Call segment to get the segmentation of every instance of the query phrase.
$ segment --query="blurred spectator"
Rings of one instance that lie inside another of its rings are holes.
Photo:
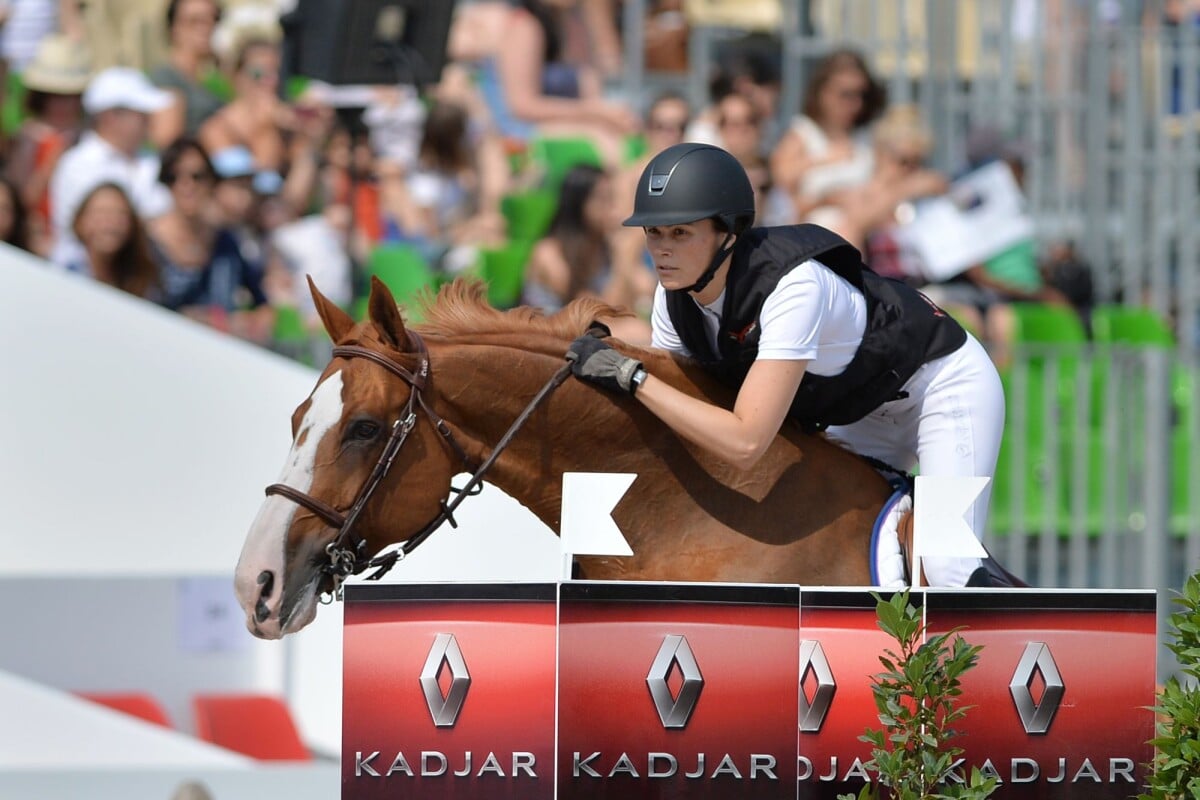
[[[391,87],[381,86],[374,88],[372,99],[361,113],[361,124],[367,127],[370,153],[395,162],[406,170],[416,163],[426,117],[426,104],[429,100],[418,95],[414,87],[400,86]],[[313,95],[312,88],[305,95]]]
[[[142,298],[157,301],[162,300],[158,268],[151,254],[147,238],[128,196],[122,187],[113,183],[103,183],[93,189],[82,199],[72,223],[74,233],[82,247],[78,258],[62,264],[69,272],[84,275]]]
[[[590,63],[594,65],[602,78],[613,78],[620,75],[623,65],[623,53],[620,33],[617,23],[619,0],[579,0],[580,15],[578,21],[579,25],[587,34],[586,44]]]
[[[383,238],[383,215],[380,208],[380,192],[373,169],[375,160],[371,145],[369,132],[360,119],[340,119],[326,141],[320,175],[319,207],[339,205],[352,212],[355,257],[362,257],[368,249]]]
[[[1075,256],[1069,244],[1053,248],[1048,266],[1057,279],[1069,282],[1076,294],[1083,286],[1083,294],[1074,300],[1050,282],[1039,265],[1037,247],[1033,239],[1017,243],[946,281],[922,288],[928,296],[971,328],[988,350],[998,367],[1004,368],[1010,364],[1016,317],[1010,305],[1014,302],[1040,302],[1074,307],[1084,315],[1090,302],[1090,274]],[[968,171],[1000,160],[1009,167],[1018,186],[1024,183],[1024,151],[1020,143],[1006,140],[1000,132],[991,128],[980,128],[969,132],[966,143]],[[1086,284],[1079,283],[1081,275]]]
[[[487,158],[502,157],[496,150],[494,141],[485,136],[473,140],[465,109],[455,103],[435,101],[428,111],[415,167],[405,178],[409,207],[404,220],[395,220],[401,240],[415,240],[430,261],[452,275],[474,265],[478,245],[498,245],[504,240],[505,224],[498,207],[505,187],[496,183],[497,170],[484,168]]]
[[[579,165],[570,169],[563,178],[556,212],[545,237],[534,245],[526,271],[523,302],[549,312],[557,310],[573,299],[585,293],[603,298],[611,278],[610,237],[615,228],[613,211],[612,181],[604,170],[588,165]]]
[[[657,0],[648,4],[643,25],[645,69],[662,72],[686,73],[688,69],[688,51],[689,29],[683,6],[683,0]]]
[[[157,147],[163,148],[183,134],[195,136],[204,122],[221,108],[222,100],[210,91],[203,82],[205,75],[214,68],[213,34],[222,12],[216,0],[169,0],[166,10],[166,27],[169,46],[167,61],[151,71],[150,78],[157,85],[172,92],[176,102],[154,115],[151,127],[151,138]]]
[[[317,180],[320,149],[334,122],[333,110],[316,98],[300,97],[293,106],[280,97],[282,31],[275,8],[257,4],[242,4],[227,10],[213,35],[214,51],[231,79],[233,98],[201,126],[198,136],[208,151],[214,152],[232,145],[240,145],[250,149],[259,170],[278,173],[286,179],[280,197],[291,205],[295,214],[303,213],[310,205]]]
[[[709,82],[710,105],[694,116],[685,134],[684,140],[710,144],[729,149],[723,138],[719,127],[720,105],[724,99],[735,93],[749,101],[760,124],[772,123],[776,113],[779,91],[779,70],[759,37],[749,36],[729,44],[727,53],[718,58],[718,64]],[[773,142],[775,137],[772,131],[763,130],[761,134],[763,142]]]
[[[279,180],[273,173],[258,173],[249,150],[240,146],[233,146],[213,154],[211,159],[216,178],[214,195],[218,226],[226,229],[235,237],[244,260],[256,271],[264,271],[266,260],[265,246],[260,225],[261,197],[279,192]]]
[[[7,179],[0,179],[0,240],[12,246],[25,250],[30,250],[29,241],[29,228],[26,210],[22,203],[16,186]]]
[[[1185,80],[1183,67],[1187,62],[1184,57],[1185,49],[1194,41],[1200,29],[1200,4],[1193,0],[1166,0],[1161,5],[1159,24],[1163,32],[1169,34],[1163,37],[1163,52],[1160,56],[1169,71],[1166,103],[1168,112],[1172,115],[1200,112],[1200,95],[1195,94],[1190,99],[1184,95]],[[1159,4],[1144,4],[1144,15],[1152,14]],[[1154,22],[1147,19],[1143,23],[1149,30],[1156,27]],[[1200,91],[1193,85],[1192,92]]]
[[[288,205],[275,198],[268,197],[263,200],[262,214],[269,241],[268,276],[272,277],[271,300],[274,305],[288,305],[301,309],[305,316],[309,329],[315,332],[322,329],[307,283],[310,276],[325,296],[344,308],[350,308],[354,299],[352,268],[348,242],[350,215],[347,205],[329,204],[322,212],[296,219]],[[283,279],[275,284],[274,277],[279,276]]]
[[[729,152],[748,170],[763,163],[761,121],[753,103],[745,95],[736,92],[725,95],[717,104],[717,128],[724,148]]]
[[[691,110],[688,102],[684,96],[675,92],[667,92],[657,96],[651,103],[646,112],[643,126],[645,146],[644,152],[639,158],[622,169],[617,176],[616,201],[627,216],[632,213],[636,187],[643,171],[653,157],[666,148],[682,142],[690,120]]]
[[[522,302],[552,313],[580,296],[595,296],[613,305],[629,307],[630,302],[620,281],[615,279],[612,258],[614,235],[621,225],[613,195],[613,181],[605,170],[589,165],[579,165],[566,172],[560,190],[557,210],[545,237],[535,244],[526,271]],[[632,343],[649,344],[649,325],[642,319],[621,319],[613,329],[614,334]]]
[[[33,60],[26,65],[22,78],[26,91],[26,115],[9,146],[9,157],[4,172],[5,177],[20,188],[21,200],[30,217],[31,250],[47,256],[51,249],[49,184],[56,165],[63,152],[77,143],[82,130],[83,118],[81,96],[89,81],[91,70],[89,51],[84,44],[59,34],[49,34],[41,41]]]
[[[29,62],[36,57],[37,48],[43,38],[57,31],[62,32],[78,43],[84,42],[82,19],[79,12],[80,0],[6,0],[3,5],[2,17],[0,27],[0,56],[10,69],[22,74]]]
[[[624,150],[624,137],[636,129],[636,118],[626,106],[602,99],[600,83],[584,69],[562,60],[563,38],[562,15],[575,2],[568,0],[552,3],[539,0],[517,0],[507,15],[491,56],[483,59],[480,81],[495,125],[502,136],[514,143],[523,143],[535,135],[588,137],[593,141],[606,163],[614,166],[620,163]]]
[[[76,0],[81,20],[82,32],[81,37],[91,44],[96,65],[100,68],[123,66],[145,71],[164,61],[166,56],[167,42],[162,30],[164,0]]]
[[[1078,253],[1074,241],[1063,241],[1050,244],[1039,266],[1039,270],[1048,286],[1058,291],[1075,310],[1080,317],[1090,337],[1092,329],[1092,314],[1097,301],[1095,285],[1091,265]]]
[[[893,277],[913,274],[914,265],[902,263],[909,255],[896,251],[890,228],[912,218],[915,212],[911,203],[922,198],[943,194],[949,185],[944,175],[925,166],[933,145],[932,133],[914,106],[898,106],[890,109],[874,128],[873,170],[866,183],[853,188],[842,188],[824,209],[821,223],[838,233],[868,255],[868,262],[876,272]]]
[[[830,217],[825,208],[836,204],[839,192],[864,185],[872,175],[873,151],[868,127],[882,112],[886,103],[886,92],[870,73],[861,55],[851,50],[838,50],[825,57],[815,68],[804,94],[801,114],[796,116],[770,156],[771,172],[776,189],[790,198],[794,208],[793,221],[822,223],[829,227]]]
[[[199,139],[208,151],[216,152],[226,147],[237,145],[249,148],[259,168],[283,172],[286,150],[282,128],[293,123],[291,111],[279,96],[280,66],[279,32],[247,32],[237,45],[230,69],[233,97],[225,106],[208,118],[199,130]]]
[[[165,108],[172,100],[168,93],[154,87],[140,71],[123,67],[113,67],[102,71],[92,78],[83,95],[83,108],[91,117],[92,129],[84,133],[77,144],[63,153],[54,170],[50,183],[50,206],[54,240],[52,260],[62,264],[72,261],[78,253],[78,243],[70,229],[81,199],[99,183],[112,182],[123,188],[143,221],[163,214],[170,206],[170,194],[158,183],[159,159],[141,150],[147,136],[150,114]]]
[[[159,180],[170,189],[173,209],[150,223],[151,241],[161,268],[164,305],[214,327],[260,343],[268,340],[274,320],[262,286],[263,273],[245,260],[233,232],[218,226],[213,213],[213,193],[217,175],[205,150],[196,140],[184,137],[164,150]]]

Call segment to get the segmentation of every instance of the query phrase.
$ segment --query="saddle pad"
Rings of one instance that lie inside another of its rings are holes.
[[[874,586],[892,589],[903,589],[909,586],[908,574],[898,535],[898,526],[901,519],[913,509],[913,500],[911,491],[906,487],[896,490],[885,504],[873,527],[871,542],[871,578]]]

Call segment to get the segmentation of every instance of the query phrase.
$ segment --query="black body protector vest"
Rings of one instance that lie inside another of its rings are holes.
[[[922,364],[958,350],[966,341],[966,333],[957,322],[922,294],[904,283],[878,276],[863,264],[858,250],[831,231],[813,224],[746,230],[733,250],[718,338],[718,353],[713,351],[700,307],[685,290],[666,292],[669,315],[680,338],[692,355],[726,384],[739,389],[757,355],[761,331],[759,317],[766,298],[790,270],[809,259],[816,259],[865,294],[867,320],[862,342],[845,371],[833,377],[805,373],[788,415],[810,432],[858,421],[885,403],[901,397],[901,389]]]

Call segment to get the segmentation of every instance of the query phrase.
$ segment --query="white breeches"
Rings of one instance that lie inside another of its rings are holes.
[[[886,404],[859,421],[848,425],[831,427],[826,431],[830,438],[861,454],[872,456],[902,470],[918,469],[923,476],[994,476],[1005,419],[1005,403],[1000,378],[990,358],[978,341],[968,333],[967,342],[955,352],[921,366],[904,387],[909,396]],[[925,574],[932,586],[963,586],[980,563],[977,559],[925,558]],[[990,483],[967,513],[967,519],[978,538],[984,534],[991,491]]]

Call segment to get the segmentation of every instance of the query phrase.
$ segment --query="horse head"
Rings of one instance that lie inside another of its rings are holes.
[[[403,536],[415,534],[437,519],[454,474],[462,470],[465,453],[456,452],[442,425],[417,423],[418,415],[436,415],[420,395],[429,375],[428,354],[419,336],[407,328],[391,292],[374,278],[368,304],[369,320],[359,325],[309,283],[318,313],[336,348],[311,395],[292,413],[293,442],[278,483],[272,486],[251,527],[235,570],[235,587],[251,632],[262,638],[279,638],[312,622],[320,596],[334,593],[346,575],[362,570],[368,555]],[[404,483],[403,497],[397,496],[404,475],[420,464],[419,476]],[[385,507],[393,518],[387,519],[388,538],[383,537]]]

